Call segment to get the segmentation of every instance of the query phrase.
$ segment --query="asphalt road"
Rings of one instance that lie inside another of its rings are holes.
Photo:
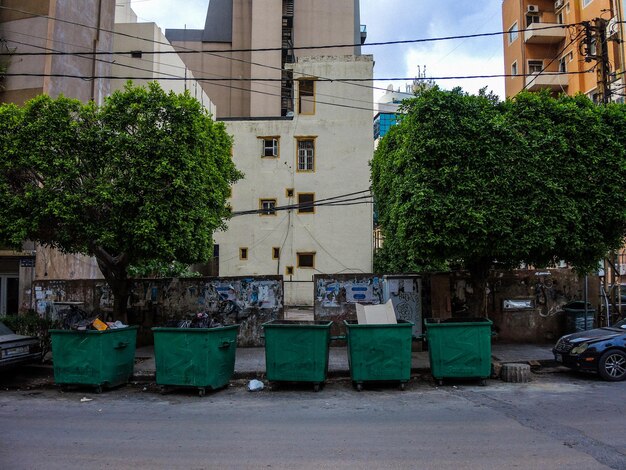
[[[626,469],[626,382],[614,384],[571,373],[534,375],[530,384],[508,384],[493,380],[484,388],[469,382],[437,387],[425,377],[413,380],[404,393],[392,387],[369,388],[360,393],[353,390],[348,381],[332,381],[318,394],[305,387],[289,387],[276,391],[247,392],[244,381],[201,398],[188,390],[159,395],[153,386],[130,385],[97,396],[83,389],[64,393],[49,386],[34,384],[30,390],[0,389],[0,469],[178,468],[191,469],[226,468],[321,468],[530,469]]]

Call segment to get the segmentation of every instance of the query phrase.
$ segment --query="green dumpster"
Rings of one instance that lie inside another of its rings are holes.
[[[133,372],[136,346],[137,326],[103,330],[92,330],[79,331],[75,330],[50,330],[52,345],[55,383],[63,386],[72,385],[87,385],[95,387],[98,394],[104,388],[110,388],[127,383],[131,379]]]
[[[312,321],[274,320],[263,324],[265,340],[266,377],[275,387],[276,382],[309,382],[313,384],[314,390],[318,391],[325,381],[328,372],[330,333],[332,321]]]
[[[594,321],[596,310],[592,307],[591,303],[587,302],[587,309],[585,310],[585,301],[573,301],[563,305],[563,311],[565,312],[566,334],[571,333],[580,332],[593,329]]]
[[[412,355],[411,348],[413,323],[399,319],[397,324],[359,324],[355,321],[343,321],[346,327],[348,344],[348,355],[351,378],[358,391],[362,390],[364,382],[377,381],[399,381],[402,391],[406,382],[410,381]]]
[[[431,319],[425,319],[426,337],[428,344],[431,373],[441,386],[444,378],[472,378],[481,379],[481,383],[485,384],[485,379],[491,376],[491,330],[492,322],[485,318],[453,318],[442,321]]]
[[[154,347],[156,367],[156,383],[161,386],[161,391],[166,391],[168,386],[197,388],[200,396],[204,396],[206,388],[217,389],[226,386],[233,375],[236,355],[237,337],[239,325],[210,328],[176,328],[164,327],[152,328],[154,336]]]

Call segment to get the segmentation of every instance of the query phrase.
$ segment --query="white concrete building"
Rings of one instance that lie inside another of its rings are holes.
[[[327,199],[339,197],[336,201],[367,197],[369,188],[369,161],[372,155],[371,111],[365,104],[372,100],[371,82],[359,82],[363,87],[349,83],[313,80],[314,95],[302,105],[312,113],[301,112],[297,106],[293,117],[225,119],[229,131],[234,137],[233,157],[237,167],[245,173],[245,178],[234,186],[232,196],[233,217],[228,224],[228,231],[215,234],[215,241],[219,246],[219,274],[223,276],[279,274],[285,277],[286,305],[309,305],[313,299],[312,276],[317,273],[363,273],[372,271],[372,211],[371,198],[347,201],[347,205],[324,205]],[[335,57],[306,57],[292,65],[294,72],[307,76],[338,79],[351,78],[373,78],[373,61],[371,56],[339,56]],[[307,81],[299,80],[296,86],[297,103],[308,86]],[[261,210],[256,214],[237,215],[248,210]],[[285,211],[279,208],[292,205],[299,206]]]
[[[202,85],[217,106],[218,120],[223,120],[234,139],[233,160],[246,177],[233,187],[231,203],[234,216],[228,223],[228,231],[215,234],[220,276],[283,275],[285,279],[285,305],[312,305],[314,298],[313,274],[363,273],[372,271],[372,204],[369,196],[370,174],[368,163],[373,153],[372,118],[373,88],[373,58],[360,55],[365,33],[360,25],[359,0],[263,0],[210,0],[204,30],[166,30],[166,36],[177,50],[184,48],[207,52],[181,56],[195,75],[203,78]],[[348,79],[365,80],[348,83]]]

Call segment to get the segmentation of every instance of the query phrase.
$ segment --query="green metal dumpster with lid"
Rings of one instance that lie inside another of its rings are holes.
[[[277,382],[309,382],[313,384],[314,390],[318,391],[325,381],[328,373],[330,332],[333,321],[307,321],[285,320],[274,320],[263,324],[265,340],[266,378],[275,386]]]
[[[156,367],[156,382],[161,388],[164,393],[168,387],[188,387],[197,388],[200,396],[204,396],[207,388],[215,390],[228,384],[233,375],[236,355],[237,337],[239,325],[232,325],[223,327],[207,328],[190,328],[160,327],[152,328],[154,336],[154,347]]]
[[[410,380],[412,356],[412,333],[413,323],[405,320],[398,320],[398,324],[358,324],[355,320],[343,321],[346,327],[348,344],[348,355],[351,378],[357,390],[362,391],[364,382],[377,381],[400,381],[400,389],[404,389],[405,383]]]
[[[562,308],[565,313],[565,322],[566,328],[565,333],[569,334],[570,333],[580,332],[593,329],[595,314],[596,316],[596,311],[592,306],[590,302],[587,302],[587,308],[585,309],[585,301],[571,301],[563,306]]]
[[[426,319],[425,322],[431,370],[432,375],[441,385],[444,378],[472,378],[481,379],[481,384],[485,385],[485,380],[491,376],[491,330],[492,322],[485,318],[451,318],[442,321],[435,319]]]
[[[136,346],[137,326],[102,330],[49,330],[51,336],[55,383],[62,386],[73,385],[86,385],[94,387],[99,394],[103,389],[125,384],[131,379],[133,372]]]

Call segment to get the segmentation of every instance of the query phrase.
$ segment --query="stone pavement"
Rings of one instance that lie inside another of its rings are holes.
[[[517,362],[526,363],[544,363],[553,361],[551,350],[552,345],[518,344],[507,344],[493,343],[492,348],[492,361],[503,363]],[[236,353],[235,371],[232,378],[262,378],[265,374],[265,352],[263,347],[253,347],[251,348],[237,348]],[[155,380],[155,364],[154,351],[153,346],[137,347],[134,380]],[[350,377],[347,347],[331,347],[329,357],[329,367],[328,376],[333,377]],[[431,368],[427,351],[412,352],[412,371],[427,371]]]

